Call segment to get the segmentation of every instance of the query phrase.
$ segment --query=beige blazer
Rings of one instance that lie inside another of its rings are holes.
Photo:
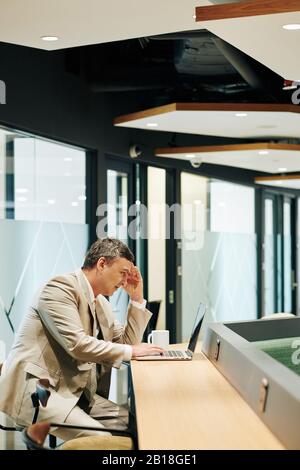
[[[124,357],[125,349],[124,344],[136,344],[141,342],[142,336],[151,315],[149,311],[129,306],[126,326],[122,325],[114,318],[110,304],[103,296],[97,296],[96,313],[90,303],[83,272],[79,270],[71,274],[55,277],[47,283],[27,313],[16,337],[14,345],[5,362],[4,371],[0,378],[0,410],[12,417],[19,425],[27,425],[31,423],[33,412],[31,393],[35,391],[37,378],[47,378],[50,383],[51,394],[46,408],[40,408],[39,419],[63,421],[76,404],[84,389],[93,405],[93,397],[96,391],[104,397],[108,397],[111,367],[119,368]],[[97,320],[96,316],[102,331],[103,341],[96,338]],[[101,364],[101,372],[96,378],[96,364]]]

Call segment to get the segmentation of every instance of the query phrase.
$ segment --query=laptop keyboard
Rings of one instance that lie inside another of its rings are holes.
[[[164,358],[165,357],[177,357],[182,358],[180,357],[185,357],[185,356],[184,352],[183,352],[179,350],[170,350],[163,353]]]

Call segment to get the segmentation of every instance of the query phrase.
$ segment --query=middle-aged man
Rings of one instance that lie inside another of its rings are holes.
[[[124,415],[118,406],[107,400],[109,391],[111,367],[119,368],[122,362],[138,356],[162,353],[161,347],[140,342],[151,313],[145,308],[146,302],[143,297],[143,282],[139,269],[133,265],[134,258],[128,247],[119,240],[106,238],[96,241],[88,251],[82,268],[70,274],[54,277],[43,287],[24,319],[11,350],[4,364],[0,382],[0,409],[13,418],[18,425],[25,426],[31,423],[33,413],[31,394],[35,391],[38,378],[49,379],[51,394],[46,408],[41,408],[39,419],[88,426],[95,426],[108,430],[110,426],[117,427]],[[114,318],[110,304],[104,296],[111,296],[120,286],[128,293],[131,300],[128,308],[126,325],[122,325]],[[63,439],[98,433],[95,431],[57,428],[52,432]]]

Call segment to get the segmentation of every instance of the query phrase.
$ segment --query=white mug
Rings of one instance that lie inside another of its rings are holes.
[[[169,330],[153,330],[148,336],[148,340],[147,338],[148,343],[151,343],[155,345],[159,346],[164,349],[167,349],[169,345]]]

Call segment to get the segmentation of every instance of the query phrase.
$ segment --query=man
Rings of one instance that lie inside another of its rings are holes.
[[[87,254],[82,268],[73,273],[53,278],[43,288],[24,319],[12,349],[5,362],[0,384],[0,409],[12,417],[18,425],[26,426],[31,423],[33,411],[30,394],[35,391],[37,380],[46,377],[50,383],[51,394],[46,408],[40,408],[39,420],[109,428],[109,422],[116,428],[116,420],[106,419],[114,417],[120,419],[121,414],[119,408],[107,399],[109,390],[111,366],[119,368],[122,362],[138,356],[162,353],[161,347],[140,342],[151,313],[145,308],[146,302],[143,297],[143,282],[139,269],[133,265],[134,258],[128,247],[119,240],[104,238],[96,241],[91,247]],[[113,316],[110,304],[104,296],[111,296],[118,288],[122,288],[129,294],[130,302],[128,309],[126,326],[122,326]],[[58,428],[51,432],[64,439],[93,434],[97,432]],[[104,417],[105,421],[96,420],[97,416]]]

